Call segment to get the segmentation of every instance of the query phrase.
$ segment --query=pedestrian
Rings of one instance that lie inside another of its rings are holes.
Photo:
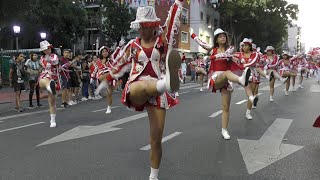
[[[62,89],[61,100],[61,106],[62,108],[66,108],[69,105],[74,105],[70,101],[71,96],[70,91],[70,70],[70,60],[71,56],[70,51],[69,49],[64,49],[63,51],[63,55],[60,59],[59,63],[61,68],[60,67],[60,73]]]
[[[15,108],[17,111],[22,112],[23,110],[20,103],[21,91],[24,90],[25,90],[24,79],[26,75],[24,68],[24,64],[23,63],[24,59],[24,55],[21,53],[17,55],[13,63],[11,63],[10,68],[9,76],[10,84],[10,88],[11,86],[14,90],[15,94],[15,104],[16,104]]]
[[[27,71],[27,72],[29,75],[29,85],[30,89],[29,94],[29,109],[32,109],[36,107],[34,106],[33,105],[32,100],[33,98],[34,90],[36,91],[37,107],[43,107],[42,103],[41,105],[40,102],[40,89],[38,79],[39,81],[39,75],[41,71],[41,68],[37,53],[31,52],[30,55],[30,59],[27,60],[25,64]]]
[[[87,55],[82,62],[81,68],[82,68],[81,78],[82,82],[82,96],[83,96],[81,100],[82,101],[87,101],[89,97],[89,90],[88,92],[89,88],[90,79],[89,68],[89,64],[87,64],[91,61],[91,57]]]

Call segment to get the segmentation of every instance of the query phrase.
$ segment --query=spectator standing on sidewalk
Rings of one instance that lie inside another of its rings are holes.
[[[16,109],[20,112],[24,111],[23,110],[20,104],[20,98],[22,89],[23,90],[25,90],[24,80],[25,74],[23,62],[24,60],[24,56],[21,52],[15,59],[15,61],[11,64],[10,68],[9,77],[10,83],[10,87],[14,88],[14,92],[16,93],[15,100],[16,105],[15,109]]]
[[[70,59],[71,55],[70,54],[70,50],[68,49],[64,49],[63,52],[63,58],[62,56],[59,62],[61,67],[60,73],[62,84],[62,97],[61,95],[62,102],[61,107],[66,108],[69,104],[68,105],[70,98],[70,91],[69,93],[70,85],[70,77],[69,73],[70,63]],[[71,103],[70,105],[72,105]]]
[[[89,88],[90,79],[89,68],[89,62],[91,61],[91,57],[90,56],[86,56],[84,60],[82,62],[82,77],[81,75],[82,83],[82,93],[83,99],[82,97],[81,101],[87,101],[89,97],[89,90],[88,92]]]
[[[81,71],[80,62],[81,55],[80,54],[76,56],[75,56],[71,63],[70,79],[70,83],[71,91],[70,90],[71,99],[73,99],[69,102],[74,105],[75,104],[77,104],[80,87],[81,80],[79,71],[80,72]]]
[[[196,61],[194,60],[189,63],[187,64],[190,65],[191,79],[191,83],[192,81],[195,82],[196,70],[195,72],[196,65]]]
[[[37,105],[39,107],[43,107],[42,103],[41,105],[40,102],[40,89],[38,81],[39,75],[41,71],[39,59],[37,54],[32,52],[31,54],[30,52],[30,59],[27,60],[25,64],[27,74],[29,75],[28,82],[29,80],[29,86],[30,90],[29,95],[29,109],[34,109],[35,107],[32,102],[34,91],[34,90],[36,91]]]

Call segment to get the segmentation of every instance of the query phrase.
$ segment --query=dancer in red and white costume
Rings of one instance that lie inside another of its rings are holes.
[[[263,58],[264,55],[260,52],[260,47],[257,48],[256,44],[252,44],[253,52],[256,52],[257,53],[259,57],[257,62],[256,65],[255,71],[258,72],[259,75],[262,76],[270,81],[271,79],[269,75],[268,75],[263,71],[264,67],[265,60]],[[254,91],[254,96],[257,96],[259,91],[260,82],[257,82],[256,84],[255,93]],[[256,109],[256,106],[252,105],[252,109]]]
[[[112,95],[114,90],[114,86],[116,85],[115,81],[109,82],[108,86],[107,83],[108,83],[105,79],[108,73],[109,74],[111,72],[114,62],[112,58],[109,58],[110,49],[106,46],[104,46],[99,49],[99,53],[100,57],[97,63],[99,69],[98,72],[98,78],[100,82],[100,83],[95,92],[96,97],[98,95],[99,95],[101,90],[105,87],[107,87],[107,111],[104,113],[109,114],[111,113],[112,98]]]
[[[53,53],[53,46],[47,41],[41,41],[40,44],[40,49],[39,49],[43,54],[40,59],[40,63],[43,69],[39,77],[39,84],[40,88],[45,89],[48,91],[48,100],[50,111],[50,115],[51,119],[50,122],[50,126],[51,128],[56,127],[56,91],[61,89],[61,85],[59,73],[59,60],[57,55]]]
[[[252,43],[252,39],[244,38],[245,39],[241,42],[243,43],[243,47],[242,48],[243,52],[239,52],[234,54],[234,59],[237,63],[240,69],[244,69],[248,67],[249,67],[251,71],[250,80],[249,78],[250,83],[248,87],[245,88],[249,91],[251,90],[251,92],[253,95],[256,91],[257,86],[260,82],[260,75],[256,70],[257,63],[259,62],[259,54],[253,51]],[[256,97],[254,102],[252,103],[249,99],[247,103],[246,117],[249,121],[253,119],[251,115],[252,106],[256,106],[258,99],[258,97]]]
[[[299,80],[298,86],[299,88],[303,88],[302,84],[303,82],[303,77],[304,73],[308,73],[310,72],[308,68],[307,67],[307,61],[304,57],[302,53],[299,53],[297,57],[296,56],[298,63],[298,67],[297,67]]]
[[[180,83],[178,73],[181,63],[181,58],[179,52],[172,50],[172,46],[174,42],[173,36],[176,31],[178,33],[179,19],[182,9],[183,1],[176,0],[174,4],[170,8],[168,17],[164,27],[160,28],[160,19],[156,17],[155,9],[151,6],[141,7],[137,8],[136,20],[131,23],[131,28],[138,30],[140,37],[130,41],[121,52],[120,57],[111,73],[107,75],[106,79],[110,82],[114,79],[118,79],[129,69],[131,69],[130,76],[122,96],[122,101],[126,106],[134,108],[139,112],[146,108],[148,113],[150,128],[150,138],[151,152],[150,156],[151,164],[151,172],[149,178],[151,180],[157,180],[162,153],[162,146],[161,142],[164,128],[166,110],[178,103],[178,100],[173,97],[169,92],[178,92]]]
[[[317,73],[317,77],[316,78],[318,83],[320,83],[320,57],[317,57],[316,61]]]
[[[200,91],[202,92],[203,90],[204,76],[207,75],[205,68],[206,68],[206,62],[204,58],[204,55],[201,53],[200,52],[197,56],[196,63],[197,64],[196,67],[196,72],[199,76],[201,88]]]
[[[228,133],[227,129],[229,120],[229,111],[231,98],[231,94],[233,90],[229,83],[230,82],[238,83],[245,87],[249,86],[249,80],[251,72],[250,67],[246,67],[241,77],[236,75],[230,71],[234,62],[232,60],[233,55],[234,47],[230,47],[228,43],[228,38],[226,32],[219,28],[214,33],[214,46],[209,45],[203,42],[194,34],[192,29],[190,29],[191,38],[195,40],[199,45],[210,52],[210,60],[211,62],[209,72],[208,88],[212,88],[213,93],[220,89],[222,97],[222,104],[223,108],[222,119],[222,129],[221,133],[224,139],[230,139],[229,131]],[[251,90],[248,88],[246,88],[246,92],[248,97],[251,102],[257,101],[256,97],[253,96]]]
[[[265,60],[266,64],[264,67],[264,71],[265,70],[268,72],[266,74],[270,76],[271,79],[269,84],[270,88],[270,101],[272,102],[274,101],[273,97],[274,93],[274,89],[275,79],[277,79],[281,81],[282,82],[284,82],[288,79],[283,78],[278,74],[277,69],[277,68],[279,64],[279,57],[275,54],[275,50],[274,47],[268,45],[265,51],[266,53],[263,58]]]
[[[285,51],[282,55],[283,59],[282,58],[279,62],[279,64],[280,70],[279,68],[279,73],[281,77],[288,78],[288,80],[286,82],[286,86],[285,95],[288,96],[288,91],[290,87],[290,81],[291,77],[295,79],[295,78],[297,75],[296,73],[292,71],[292,66],[290,62],[290,53]]]

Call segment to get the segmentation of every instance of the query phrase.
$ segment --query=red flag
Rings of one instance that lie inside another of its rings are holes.
[[[319,116],[314,123],[313,126],[314,127],[320,128],[320,116]]]

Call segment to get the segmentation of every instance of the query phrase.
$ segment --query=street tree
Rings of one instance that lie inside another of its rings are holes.
[[[28,15],[28,21],[33,22],[43,30],[47,32],[49,40],[57,46],[70,47],[74,43],[76,43],[78,39],[84,35],[86,27],[88,23],[88,18],[85,10],[80,1],[75,1],[75,3],[69,0],[45,0],[47,1],[39,0],[30,0],[30,6],[27,13]]]
[[[121,39],[121,37],[126,37],[128,34],[129,29],[130,31],[130,23],[135,17],[135,11],[131,8],[130,8],[125,4],[121,4],[112,0],[102,0],[102,15],[103,19],[102,26],[102,30],[104,38],[106,41],[107,45],[111,46],[115,43],[118,43]]]
[[[272,45],[281,51],[281,47],[287,36],[287,26],[291,24],[293,20],[297,20],[298,6],[294,4],[290,4],[285,0],[269,0],[262,4],[260,0],[238,0],[236,1],[229,1],[222,4],[219,9],[222,16],[222,28],[223,28],[230,33],[231,41],[233,45],[237,46],[241,41],[244,37],[248,37],[253,38],[254,42],[259,46],[263,48],[269,45]]]

